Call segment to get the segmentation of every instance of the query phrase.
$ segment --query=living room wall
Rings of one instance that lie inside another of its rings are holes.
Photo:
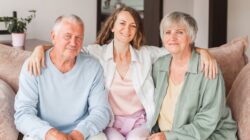
[[[227,32],[228,30],[227,39],[228,41],[234,38],[239,36],[248,35],[249,40],[250,42],[250,20],[249,16],[250,12],[250,1],[248,0],[236,0],[238,1],[232,0],[228,0],[228,21]],[[247,53],[247,54],[250,60],[250,48],[248,48]]]
[[[16,0],[6,0],[1,2],[0,15],[1,16],[11,15],[13,10],[17,10],[19,18],[28,15],[28,10],[33,9],[37,9],[37,17],[28,27],[28,38],[36,38],[44,40],[50,40],[49,36],[51,28],[56,17],[62,14],[66,14],[73,13],[79,15],[85,22],[85,39],[84,44],[93,43],[95,39],[96,35],[96,0],[75,0],[73,1],[67,0]],[[199,26],[199,30],[196,42],[197,46],[207,47],[208,41],[208,0],[163,0],[164,6],[163,15],[175,10],[186,12],[194,16],[197,20]],[[228,32],[227,37],[228,41],[236,37],[246,35],[250,36],[250,18],[247,17],[250,12],[250,0],[228,0]],[[5,36],[1,35],[0,40],[4,40],[9,39],[10,41],[10,36]],[[247,53],[250,58],[250,48]]]
[[[164,0],[163,3],[164,1],[163,15],[165,15],[173,11],[181,11],[189,14],[193,16],[196,20],[198,25],[199,31],[197,35],[196,42],[195,44],[200,47],[209,47],[207,46],[208,42],[208,0]]]
[[[175,10],[186,12],[194,16],[197,21],[199,30],[197,35],[196,44],[198,46],[203,47],[207,47],[208,45],[208,26],[209,28],[208,21],[208,6],[209,0],[164,0],[164,8],[163,15]],[[228,15],[227,36],[227,41],[229,41],[236,37],[248,35],[249,41],[250,39],[250,19],[248,14],[250,13],[250,1],[248,0],[228,0]],[[250,59],[250,47],[247,51],[247,54]]]
[[[50,40],[50,32],[56,18],[57,17],[63,14],[75,14],[79,16],[84,20],[85,24],[85,37],[84,44],[92,43],[95,41],[96,33],[96,0],[41,0],[6,0],[1,2],[0,16],[12,16],[12,11],[16,10],[18,13],[18,17],[24,17],[28,15],[28,10],[33,9],[37,10],[37,14],[36,18],[32,22],[32,23],[28,25],[28,38],[35,38],[48,41]],[[10,41],[10,35],[5,36],[1,35],[0,40],[4,40],[9,39]]]

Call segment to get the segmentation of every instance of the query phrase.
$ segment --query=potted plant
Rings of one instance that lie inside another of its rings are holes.
[[[26,35],[25,31],[27,30],[27,25],[31,22],[33,18],[35,18],[36,11],[35,10],[31,10],[29,11],[31,14],[25,18],[9,17],[0,17],[1,20],[5,22],[5,25],[8,31],[11,33],[12,37],[12,45],[16,47],[20,47],[24,46],[25,42]]]

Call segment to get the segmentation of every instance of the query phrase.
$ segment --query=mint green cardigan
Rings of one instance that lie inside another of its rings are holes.
[[[221,72],[212,80],[208,80],[204,75],[199,69],[200,60],[200,56],[194,51],[192,51],[192,56],[190,60],[188,70],[185,75],[184,83],[180,94],[177,101],[174,115],[173,126],[171,131],[166,131],[165,134],[167,140],[236,140],[237,127],[235,122],[232,118],[230,109],[226,106],[225,93],[224,81]],[[169,75],[169,68],[172,57],[170,54],[162,57],[154,64],[153,69],[153,76],[155,83],[155,94],[156,112],[153,118],[153,121],[156,125],[162,103],[167,91]]]

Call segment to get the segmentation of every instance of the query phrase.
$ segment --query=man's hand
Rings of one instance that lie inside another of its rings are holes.
[[[164,132],[160,132],[158,133],[153,134],[147,139],[150,140],[167,140],[165,136]]]
[[[77,130],[73,130],[69,135],[69,137],[73,140],[84,140],[84,135],[80,132]]]
[[[51,129],[46,133],[45,140],[73,140],[71,139],[67,136],[67,135],[62,132],[61,132],[54,128]]]

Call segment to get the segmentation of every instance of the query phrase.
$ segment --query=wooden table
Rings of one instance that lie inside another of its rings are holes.
[[[20,49],[28,51],[33,51],[36,46],[38,45],[47,44],[51,44],[50,42],[42,40],[36,39],[27,39],[25,42],[25,46],[20,48],[21,47],[15,47],[13,48]],[[11,41],[0,41],[0,44],[4,44],[8,46],[12,46]]]

